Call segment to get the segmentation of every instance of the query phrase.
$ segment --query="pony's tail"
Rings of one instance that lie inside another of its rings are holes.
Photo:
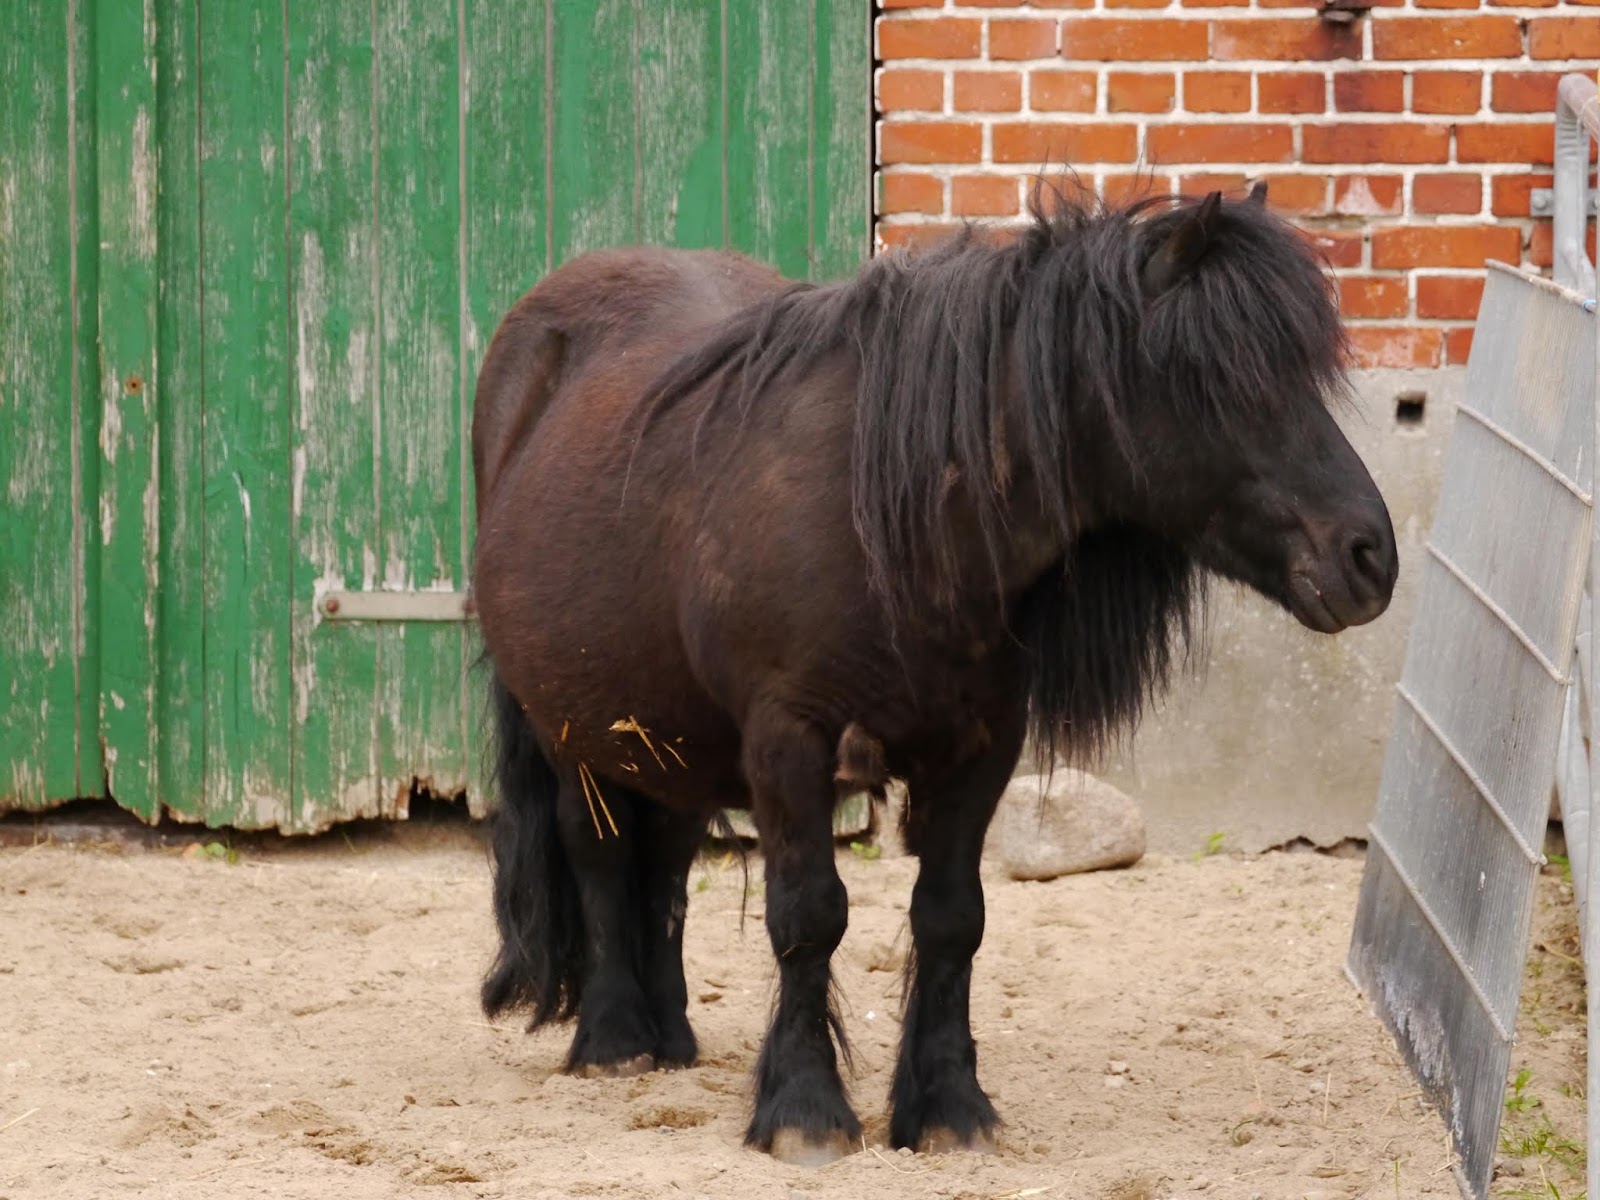
[[[585,950],[580,902],[574,873],[561,841],[558,821],[559,779],[537,741],[519,703],[495,675],[490,684],[494,747],[494,773],[498,802],[490,828],[494,909],[500,937],[499,952],[482,985],[481,1000],[484,1012],[491,1018],[509,1010],[530,1010],[530,1028],[576,1015],[581,997]]]

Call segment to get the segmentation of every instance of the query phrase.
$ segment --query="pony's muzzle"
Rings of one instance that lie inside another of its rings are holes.
[[[1388,608],[1398,576],[1398,553],[1388,512],[1380,508],[1379,512],[1340,530],[1321,553],[1315,553],[1291,569],[1289,582],[1290,610],[1304,625],[1320,632],[1333,633],[1372,621]]]

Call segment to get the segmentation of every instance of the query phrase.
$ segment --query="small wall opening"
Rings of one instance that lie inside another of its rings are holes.
[[[1402,429],[1416,429],[1424,424],[1426,409],[1426,394],[1422,392],[1405,392],[1397,395],[1395,402],[1395,424]]]

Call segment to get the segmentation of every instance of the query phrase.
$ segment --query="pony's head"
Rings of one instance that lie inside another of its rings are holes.
[[[1316,631],[1331,633],[1372,620],[1388,607],[1399,568],[1389,512],[1373,481],[1328,408],[1346,389],[1344,335],[1329,282],[1302,236],[1266,209],[1263,185],[1243,201],[1224,203],[1218,193],[1135,220],[1125,272],[1138,275],[1137,335],[1123,356],[1122,407],[1111,412],[1106,491],[1125,508],[1115,516],[1183,546],[1200,566],[1256,589]]]

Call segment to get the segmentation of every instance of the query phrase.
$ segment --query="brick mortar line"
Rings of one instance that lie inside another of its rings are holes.
[[[1022,59],[954,58],[925,57],[876,60],[873,67],[875,80],[888,70],[956,70],[998,74],[1049,67],[1080,71],[1119,70],[1134,73],[1162,73],[1199,67],[1223,70],[1246,69],[1253,64],[1277,67],[1299,67],[1308,72],[1341,72],[1352,74],[1375,74],[1381,71],[1417,70],[1461,74],[1494,74],[1505,65],[1533,63],[1544,74],[1559,73],[1565,63],[1574,74],[1592,75],[1588,67],[1594,60],[1579,58],[1560,59],[1496,58],[1398,59],[1226,59],[1074,59],[1059,55]],[[1488,69],[1477,71],[1468,68],[1484,64]],[[1600,5],[1595,18],[1600,21]]]
[[[1552,174],[1548,169],[1529,170],[1525,165],[1514,163],[1483,164],[1483,171],[1464,169],[1478,164],[1327,164],[1331,169],[1310,169],[1324,164],[1264,164],[1278,169],[1263,170],[1264,163],[1171,163],[1159,173],[1174,178],[1185,175],[1240,175],[1247,179],[1267,179],[1290,176],[1326,177],[1332,181],[1373,177],[1399,177],[1403,195],[1411,195],[1419,177],[1454,176],[1483,177],[1486,197],[1477,214],[1426,213],[1407,207],[1400,212],[1379,214],[1331,213],[1317,219],[1343,216],[1367,219],[1402,218],[1409,215],[1434,220],[1480,215],[1499,216],[1491,212],[1494,180]],[[877,168],[876,174],[883,178],[899,176],[930,177],[945,182],[965,177],[1000,178],[1024,181],[1037,177],[1046,167],[1042,161],[1036,164],[965,163],[903,164]],[[1100,184],[1107,176],[1122,177],[1146,173],[1148,169],[1136,163],[1092,163],[1077,173]],[[1522,219],[1549,220],[1529,214]],[[1060,168],[1051,167],[1050,175],[1060,174]],[[1518,219],[1509,215],[1499,219]]]
[[[1530,234],[1535,223],[1548,218],[1520,216],[1498,216],[1488,213],[1464,214],[1443,214],[1448,220],[1435,219],[1435,213],[1412,216],[1361,217],[1337,212],[1321,215],[1290,212],[1286,217],[1313,235],[1365,234],[1402,229],[1457,231],[1487,230],[1515,226]],[[953,220],[978,219],[1016,222],[1025,220],[1025,213],[1020,207],[1018,212],[1009,214],[964,214],[948,210],[932,213],[911,210],[878,214],[877,220],[884,225],[915,226],[946,223]],[[1019,205],[1024,202],[1028,193],[1019,188],[1016,193]],[[1364,222],[1359,228],[1341,223],[1357,220]]]
[[[962,215],[948,213],[944,214],[897,214],[893,217],[879,217],[878,222],[883,228],[936,228],[968,222],[1010,228],[1020,228],[1027,224],[1026,214],[1006,215]],[[1442,226],[1399,221],[1363,230],[1327,229],[1305,226],[1310,219],[1288,214],[1286,218],[1310,235],[1401,230],[1421,230],[1461,228],[1476,229],[1516,228],[1525,237],[1531,233],[1530,218],[1504,218],[1487,222],[1481,221],[1469,226]],[[1416,271],[1477,270],[1482,268],[1470,268],[1418,265],[1403,267],[1378,267],[1370,264],[1368,255],[1364,252],[1362,264],[1332,268],[1342,272],[1354,271],[1403,275]],[[1364,251],[1370,247],[1370,239],[1365,239]]]
[[[982,22],[985,26],[994,21],[1064,22],[1096,18],[1138,20],[1188,20],[1196,23],[1213,20],[1248,21],[1285,20],[1309,22],[1318,20],[1320,10],[1314,7],[1270,8],[1241,5],[1223,6],[1185,6],[1171,5],[1160,7],[1096,7],[1060,10],[975,8],[960,10],[894,10],[875,14],[875,28],[888,24],[928,24],[955,19]],[[1587,14],[1571,12],[1566,5],[1500,7],[1471,9],[1425,8],[1409,4],[1375,7],[1364,23],[1365,30],[1397,17],[1442,21],[1505,17],[1520,21],[1537,19],[1580,20]]]
[[[1101,0],[1092,6],[1081,8],[1042,9],[1019,5],[1006,7],[968,5],[939,8],[880,9],[874,13],[875,23],[909,23],[955,19],[989,21],[993,20],[1066,21],[1089,15],[1111,14],[1137,16],[1192,15],[1194,19],[1232,19],[1239,16],[1256,16],[1265,19],[1317,19],[1321,10],[1315,5],[1264,6],[1256,4],[1185,5],[1173,2],[1158,6],[1110,6]],[[1424,7],[1409,0],[1403,4],[1385,4],[1371,8],[1368,23],[1396,15],[1455,20],[1497,16],[1570,18],[1583,15],[1572,13],[1573,5],[1559,3],[1543,5],[1481,5],[1475,8]]]
[[[1286,59],[1219,59],[1208,56],[1177,59],[1081,59],[1059,55],[1026,59],[911,57],[874,60],[875,76],[885,70],[975,70],[984,72],[1058,70],[1096,73],[1113,70],[1134,73],[1164,73],[1182,69],[1233,70],[1298,70],[1302,72],[1340,72],[1362,74],[1390,71],[1484,74],[1536,71],[1543,74],[1574,73],[1593,78],[1595,59],[1535,59],[1524,55],[1497,58],[1469,57],[1430,59]],[[1600,8],[1594,20],[1600,21]]]
[[[1233,112],[1191,109],[1180,105],[1166,112],[1145,112],[1109,109],[1106,89],[1098,89],[1095,110],[1035,108],[1031,91],[1016,109],[985,109],[953,106],[953,81],[946,89],[945,107],[937,109],[900,106],[875,113],[876,124],[894,123],[899,125],[982,121],[1002,122],[1029,117],[1043,122],[1089,124],[1087,118],[1100,117],[1115,120],[1142,119],[1150,121],[1176,117],[1255,117],[1311,124],[1350,123],[1393,123],[1406,119],[1421,119],[1424,124],[1451,124],[1471,120],[1504,119],[1531,124],[1553,121],[1553,113],[1501,110],[1486,105],[1470,112],[1448,113],[1418,112],[1409,106],[1396,110],[1343,110],[1327,108],[1320,112],[1282,112],[1261,110],[1257,95],[1249,109]]]
[[[1526,233],[1548,218],[1529,215],[1497,215],[1486,211],[1470,214],[1438,214],[1409,212],[1374,215],[1333,211],[1325,214],[1284,214],[1294,223],[1307,226],[1306,232],[1313,234],[1366,234],[1397,229],[1444,230],[1482,230],[1516,226]],[[912,211],[877,214],[877,221],[887,224],[915,225],[938,224],[954,220],[973,219],[946,210],[939,213]],[[991,214],[980,219],[1014,223],[1026,221],[1025,213]],[[1334,224],[1338,222],[1360,222],[1359,226]],[[1019,198],[1025,198],[1020,187]]]
[[[900,126],[960,123],[998,125],[1045,124],[1068,125],[1139,124],[1157,125],[1174,123],[1168,118],[1183,117],[1183,124],[1209,126],[1237,125],[1245,118],[1253,118],[1252,124],[1309,126],[1328,125],[1452,125],[1474,118],[1491,117],[1510,126],[1539,126],[1553,122],[1553,114],[1491,111],[1460,114],[1422,114],[1402,111],[1386,112],[1341,112],[1326,114],[1261,112],[1257,111],[1224,112],[1178,109],[1162,113],[1127,111],[1096,113],[1064,111],[959,110],[954,114],[930,114],[930,118],[951,115],[970,118],[964,121],[882,118],[879,123],[892,123]],[[1110,120],[1089,122],[1082,117],[1107,117]]]
[[[1482,230],[1516,227],[1523,235],[1530,235],[1536,224],[1549,218],[1529,216],[1499,216],[1486,212],[1471,214],[1387,214],[1376,216],[1333,212],[1321,215],[1289,213],[1285,216],[1311,234],[1366,234],[1399,229],[1435,230]],[[948,209],[937,214],[912,211],[876,214],[877,223],[892,226],[916,226],[939,225],[969,220],[1015,224],[1026,223],[1026,213],[974,215],[958,214]],[[1358,228],[1331,223],[1362,221]],[[1025,202],[1026,194],[1019,189],[1019,203]]]
[[[1333,176],[1401,175],[1409,182],[1418,174],[1479,175],[1497,177],[1521,174],[1552,174],[1549,164],[1538,166],[1515,162],[1496,162],[1477,164],[1375,162],[1371,163],[1351,163],[1243,162],[1235,160],[1224,162],[1179,162],[1163,164],[1098,162],[1084,165],[1088,173],[1126,174],[1133,168],[1171,173],[1177,171],[1189,173],[1304,174]],[[1029,163],[947,162],[879,164],[874,170],[880,174],[971,174],[977,168],[991,168],[989,173],[1021,176],[1038,170]],[[1596,169],[1591,163],[1591,178]],[[1041,168],[1044,160],[1035,160]],[[1204,168],[1199,173],[1190,168]]]
[[[1410,110],[1315,113],[1284,113],[1254,109],[1231,112],[1180,108],[1158,113],[1123,110],[1101,111],[1023,108],[1014,110],[974,109],[945,110],[900,108],[879,118],[880,123],[887,121],[899,126],[954,123],[948,118],[970,118],[965,123],[1101,124],[1126,123],[1137,118],[1148,124],[1159,124],[1161,119],[1180,118],[1187,124],[1208,124],[1207,118],[1261,118],[1263,123],[1332,124],[1416,124],[1419,117],[1424,125],[1457,124],[1469,121],[1504,120],[1513,125],[1535,125],[1552,122],[1553,117],[1537,113],[1483,109],[1472,112],[1449,114],[1419,113]],[[1106,120],[1087,121],[1090,117]]]
[[[1474,75],[1490,80],[1499,75],[1552,75],[1579,74],[1589,78],[1588,60],[1459,59],[1455,60],[1379,60],[1354,69],[1332,64],[1330,60],[1214,59],[1154,60],[1073,60],[1057,57],[1025,60],[949,59],[918,59],[888,60],[874,67],[874,87],[881,85],[883,73],[896,71],[1002,77],[1043,73],[1158,75],[1231,72],[1265,74],[1280,70],[1297,74],[1320,74],[1331,78],[1405,74],[1409,79],[1419,73]],[[1359,60],[1337,60],[1340,64]]]
[[[1207,174],[1240,173],[1247,175],[1298,174],[1341,176],[1378,175],[1401,175],[1408,183],[1418,174],[1552,175],[1553,165],[1500,160],[1479,163],[1458,161],[1406,163],[1388,161],[1319,163],[1297,160],[1185,160],[1153,163],[1142,157],[1126,160],[1097,160],[1071,164],[1039,159],[996,162],[989,153],[976,161],[875,164],[874,171],[906,174],[973,173],[982,167],[1001,175],[1038,173],[1046,168],[1057,174],[1066,169],[1076,170],[1078,174],[1113,173]]]

